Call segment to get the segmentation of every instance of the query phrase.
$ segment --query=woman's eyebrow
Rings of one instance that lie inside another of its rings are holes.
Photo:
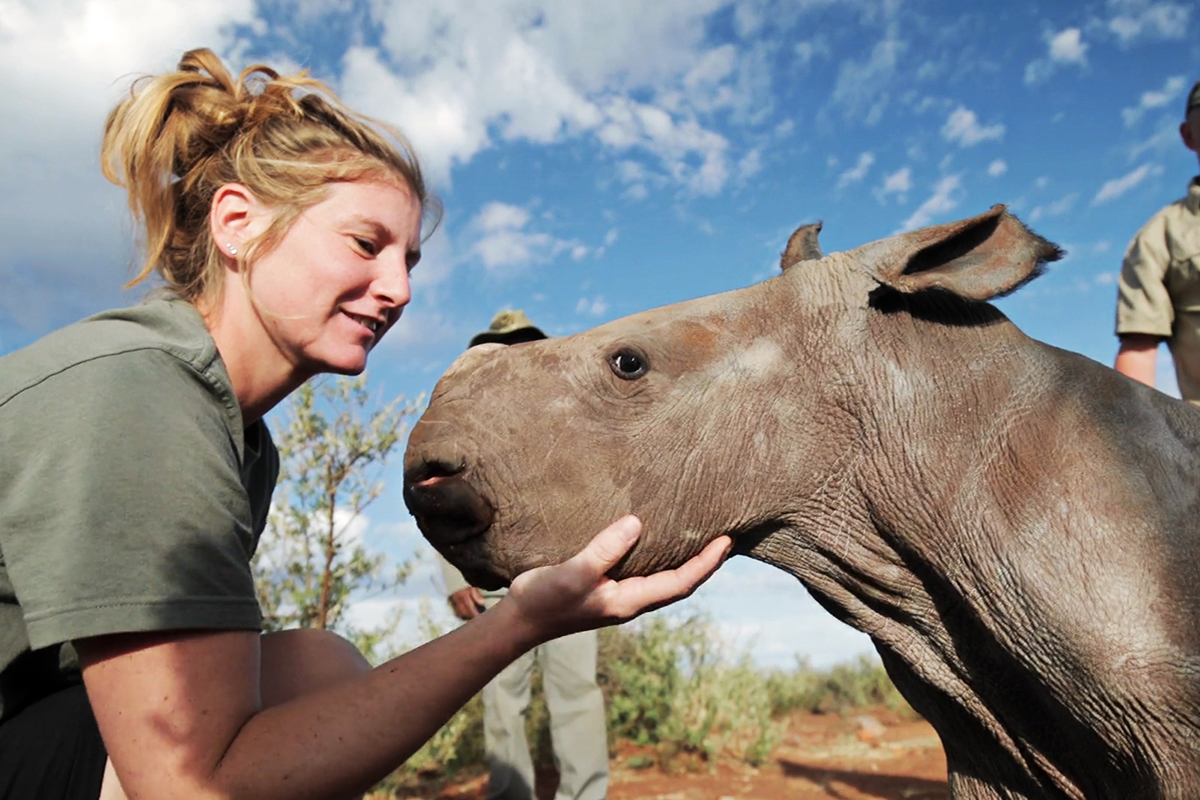
[[[358,214],[352,214],[349,219],[349,223],[360,225],[371,229],[374,234],[378,237],[390,240],[394,238],[393,234],[388,227],[374,218]]]

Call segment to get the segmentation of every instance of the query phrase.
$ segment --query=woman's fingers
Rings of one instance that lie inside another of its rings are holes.
[[[586,547],[570,560],[586,566],[593,583],[597,582],[604,575],[628,552],[641,534],[642,528],[640,520],[635,515],[626,515],[604,529],[592,539]]]
[[[558,566],[537,568],[521,575],[514,582],[510,596],[527,610],[528,617],[542,637],[554,637],[575,631],[624,621],[688,596],[718,568],[730,550],[732,542],[729,536],[718,536],[699,553],[677,568],[645,576],[614,581],[606,575],[629,551],[640,535],[642,528],[637,516],[627,515],[598,533],[581,552]]]
[[[608,610],[614,617],[627,618],[662,606],[688,596],[720,567],[732,544],[729,536],[720,536],[713,540],[698,554],[676,569],[666,570],[647,576],[629,578],[616,582],[609,601],[610,606]]]

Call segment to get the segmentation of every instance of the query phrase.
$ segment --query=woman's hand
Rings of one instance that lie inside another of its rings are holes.
[[[642,525],[636,516],[627,515],[601,531],[580,553],[561,564],[534,569],[520,575],[513,581],[510,592],[502,602],[515,605],[518,619],[525,623],[533,640],[539,642],[571,633],[626,621],[646,612],[688,596],[720,566],[733,542],[728,536],[717,537],[698,554],[678,568],[642,577],[631,577],[616,582],[605,574],[628,552],[641,534]]]

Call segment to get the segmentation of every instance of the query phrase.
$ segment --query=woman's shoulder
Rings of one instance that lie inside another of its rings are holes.
[[[118,357],[125,363],[142,357],[152,359],[165,369],[184,370],[207,376],[215,370],[223,376],[216,347],[200,315],[191,304],[181,300],[163,298],[126,308],[103,312],[53,332],[30,345],[0,358],[0,407],[13,397],[84,365],[93,365]],[[120,380],[120,370],[112,370],[113,380]]]

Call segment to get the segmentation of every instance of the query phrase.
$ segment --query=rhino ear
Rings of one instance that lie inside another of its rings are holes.
[[[1030,231],[1002,205],[995,205],[987,212],[971,219],[921,229],[876,243],[882,252],[870,253],[876,277],[881,283],[905,294],[940,288],[969,300],[986,300],[1009,293],[1041,274],[1045,264],[1060,258],[1064,254],[1060,248]]]
[[[818,222],[802,225],[790,236],[785,251],[781,254],[780,267],[782,271],[786,271],[799,262],[809,260],[818,260],[824,257],[819,244],[818,236],[822,228],[822,221]]]

